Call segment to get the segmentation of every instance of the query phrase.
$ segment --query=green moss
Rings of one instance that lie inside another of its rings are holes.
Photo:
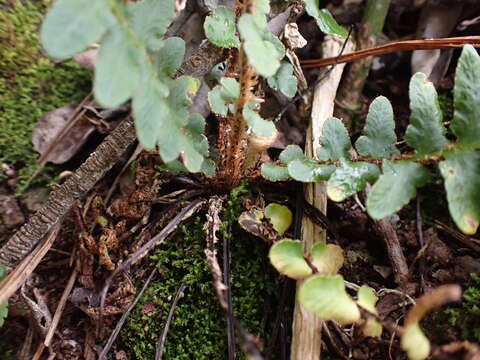
[[[6,162],[12,164],[21,169],[19,173],[20,186],[24,187],[34,170],[38,154],[34,151],[31,141],[31,134],[38,118],[48,111],[63,106],[80,102],[90,88],[90,74],[72,62],[67,62],[56,64],[42,53],[38,36],[38,29],[50,0],[22,1],[0,0],[0,156],[0,162]],[[44,173],[43,182],[48,178],[47,173],[52,173],[52,169],[48,167]]]
[[[447,307],[441,311],[430,313],[422,323],[432,340],[436,343],[440,344],[455,341],[466,340],[476,342],[480,342],[480,277],[472,273],[470,282],[466,286],[461,302]]]
[[[449,324],[456,327],[460,330],[461,340],[468,340],[478,342],[480,341],[480,278],[477,274],[472,274],[470,283],[469,283],[464,292],[461,304],[458,308],[449,307],[443,312]]]
[[[202,229],[205,219],[200,216],[187,225],[180,227],[177,235],[157,250],[151,258],[156,261],[162,275],[160,279],[151,285],[128,320],[121,335],[124,348],[132,359],[150,359],[154,357],[157,339],[163,328],[173,298],[182,282],[188,286],[184,297],[179,301],[167,338],[164,354],[165,359],[201,359],[216,360],[225,359],[227,351],[226,332],[226,323],[213,291],[211,275],[205,260],[205,235]],[[242,209],[241,198],[246,191],[244,186],[233,190],[230,197],[225,203],[225,209],[221,217],[224,222],[222,236],[230,234],[229,228],[233,229],[231,256],[231,274],[233,305],[234,314],[251,333],[258,335],[265,345],[268,340],[268,329],[261,329],[261,321],[264,316],[266,300],[275,302],[276,294],[273,282],[277,275],[268,267],[266,259],[266,248],[261,240],[241,234],[235,223]],[[154,314],[142,315],[142,309],[147,302],[153,304],[156,310]],[[269,318],[266,324],[273,324],[275,319]],[[237,359],[244,359],[244,355],[239,353]],[[273,302],[270,309],[275,309]]]

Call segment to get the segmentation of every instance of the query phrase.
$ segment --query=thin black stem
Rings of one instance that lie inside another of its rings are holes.
[[[124,272],[129,268],[131,264],[138,261],[142,258],[152,249],[164,241],[177,227],[181,223],[192,215],[203,205],[204,201],[203,199],[198,199],[191,202],[182,209],[160,232],[134,253],[124,262],[117,267],[106,280],[103,288],[100,293],[100,315],[99,326],[102,326],[103,312],[105,306],[106,296],[111,284],[112,284],[113,280],[119,273]]]
[[[291,293],[290,285],[291,283],[290,279],[286,278],[282,285],[282,290],[280,302],[277,309],[276,319],[269,343],[265,352],[265,359],[268,360],[272,357],[274,348],[279,334],[279,332],[283,331],[284,326],[283,325],[285,308],[286,306],[286,301],[289,293]]]
[[[230,236],[224,236],[223,243],[223,281],[226,287],[225,293],[227,308],[225,309],[226,313],[227,329],[228,353],[228,360],[235,360],[235,337],[233,316],[232,305],[232,298],[230,278]]]
[[[124,314],[122,316],[118,322],[115,328],[112,332],[107,342],[99,356],[99,360],[105,359],[110,349],[122,328],[125,321],[129,315],[140,299],[147,288],[153,277],[156,274],[157,270],[156,268],[151,271],[149,276],[145,282],[142,288],[135,299]]]

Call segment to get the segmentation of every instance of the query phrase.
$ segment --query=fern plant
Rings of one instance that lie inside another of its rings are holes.
[[[392,214],[400,209],[416,196],[416,189],[428,183],[430,172],[426,165],[437,164],[444,181],[450,214],[460,230],[466,234],[474,234],[478,229],[480,218],[480,180],[478,176],[480,172],[480,96],[480,59],[473,46],[467,45],[463,50],[456,70],[454,92],[454,114],[448,132],[444,125],[436,90],[423,73],[417,73],[411,78],[409,90],[410,100],[410,123],[403,138],[411,151],[401,153],[396,145],[397,141],[392,106],[385,97],[380,96],[371,103],[362,136],[355,142],[355,151],[352,157],[353,148],[347,131],[339,118],[326,119],[320,141],[321,146],[316,159],[306,158],[298,146],[289,146],[281,154],[276,164],[262,164],[262,173],[265,178],[274,181],[293,179],[303,182],[327,181],[327,196],[334,201],[341,201],[365,189],[368,183],[373,184],[367,196],[366,209],[372,218],[379,219]]]
[[[381,337],[385,324],[379,317],[376,305],[378,298],[374,290],[366,285],[360,286],[349,284],[350,288],[356,292],[355,300],[347,291],[345,282],[339,272],[344,262],[344,254],[342,248],[335,244],[315,243],[306,253],[303,242],[281,237],[292,223],[291,211],[286,207],[278,204],[269,204],[264,210],[258,209],[244,212],[240,217],[239,222],[242,227],[251,233],[269,240],[274,239],[275,243],[270,249],[269,254],[270,262],[281,274],[296,280],[302,280],[297,291],[297,297],[304,308],[326,321],[333,320],[344,325],[356,324],[364,337]],[[396,328],[395,332],[399,332],[401,348],[407,353],[410,360],[424,360],[429,356],[433,348],[420,326],[420,321],[430,311],[448,302],[457,301],[461,298],[461,288],[457,285],[445,285],[437,288],[420,298],[408,313],[403,328]],[[271,226],[275,231],[274,235],[262,229]],[[262,222],[267,219],[267,226]]]
[[[208,94],[208,102],[212,111],[219,120],[219,148],[222,159],[217,165],[210,157],[209,144],[204,134],[205,118],[188,110],[200,84],[199,80],[189,76],[176,76],[185,55],[185,42],[179,37],[165,38],[165,34],[174,17],[174,0],[145,0],[134,2],[115,0],[57,0],[48,13],[41,29],[41,37],[44,48],[53,58],[66,59],[98,42],[101,46],[96,60],[94,92],[97,103],[109,109],[131,100],[138,140],[147,149],[157,149],[166,165],[183,171],[200,172],[208,176],[225,176],[234,179],[226,182],[231,187],[236,186],[250,164],[259,159],[248,161],[258,139],[274,139],[277,131],[273,122],[260,116],[259,110],[262,100],[256,97],[255,92],[258,76],[263,77],[271,88],[292,99],[298,89],[292,66],[285,58],[285,48],[281,41],[267,29],[268,0],[247,0],[237,3],[236,11],[220,5],[208,15],[204,24],[205,35],[211,43],[223,49],[230,49],[227,70]],[[426,165],[437,164],[444,179],[450,212],[456,224],[466,235],[475,233],[480,223],[480,181],[477,175],[480,171],[480,59],[473,47],[467,45],[462,52],[456,72],[454,94],[454,114],[448,132],[444,125],[435,88],[422,73],[413,75],[410,84],[410,124],[403,138],[412,151],[401,153],[398,148],[392,106],[385,97],[377,97],[370,106],[363,135],[353,144],[340,119],[330,118],[325,122],[320,150],[315,159],[307,158],[298,146],[288,146],[280,155],[278,162],[262,165],[261,172],[266,179],[276,181],[292,179],[303,182],[327,181],[327,194],[332,201],[342,201],[372,185],[367,197],[367,212],[374,218],[379,219],[396,212],[416,195],[417,189],[428,182],[430,172]],[[302,242],[283,238],[270,249],[270,261],[282,273],[295,279],[304,279],[298,295],[305,308],[325,319],[334,319],[345,324],[360,321],[362,309],[376,316],[375,304],[377,299],[372,289],[361,286],[354,301],[347,292],[343,278],[337,274],[343,263],[343,250],[336,245],[316,244],[305,258]],[[304,0],[305,9],[315,20],[322,31],[344,37],[348,34],[325,9],[319,9],[318,0]],[[278,206],[273,206],[246,219],[255,221],[264,216],[271,221],[280,238],[291,221],[291,213]],[[374,317],[367,317],[362,329],[366,336],[379,336],[383,328]],[[423,338],[417,321],[413,321],[410,333],[414,341]],[[422,353],[419,359],[430,351],[423,342]],[[407,341],[406,349],[413,346]]]
[[[177,37],[164,38],[166,31],[174,17],[174,0],[144,0],[140,1],[98,0],[93,3],[87,0],[57,0],[47,14],[41,29],[41,39],[44,48],[49,55],[57,59],[66,59],[86,49],[94,43],[100,43],[100,49],[96,59],[94,93],[98,103],[107,108],[113,108],[131,99],[137,135],[140,142],[145,149],[157,149],[163,161],[170,167],[191,172],[201,172],[208,176],[213,176],[217,166],[210,158],[208,141],[204,134],[205,120],[199,113],[189,113],[188,108],[200,85],[199,80],[189,76],[176,77],[176,73],[182,63],[185,52],[185,41]],[[215,8],[205,21],[204,30],[209,41],[220,48],[236,48],[248,58],[240,67],[252,66],[258,74],[267,78],[270,85],[290,97],[295,94],[297,85],[292,66],[284,61],[285,49],[281,41],[266,28],[267,23],[266,16],[270,9],[269,0],[245,1],[238,20],[232,9],[222,6]],[[236,121],[245,124],[240,134],[234,132],[233,142],[241,143],[246,133],[251,131],[261,137],[274,135],[275,129],[273,122],[262,119],[258,113],[258,101],[250,93],[250,88],[242,87],[233,77],[226,77],[207,95],[212,110],[221,117],[237,111]],[[307,9],[316,19],[323,30],[344,36],[346,32],[334,20],[328,11],[319,9],[315,1],[306,1]],[[228,154],[232,157],[244,159],[249,151],[240,147],[240,154]]]
[[[185,167],[192,172],[212,173],[212,166],[209,160],[208,142],[204,134],[205,121],[200,114],[190,113],[187,109],[191,102],[190,97],[195,94],[199,86],[199,81],[192,77],[184,76],[172,78],[183,61],[185,46],[183,39],[176,37],[162,38],[174,16],[174,1],[166,0],[159,1],[149,0],[127,3],[110,0],[98,0],[93,2],[86,0],[57,0],[47,14],[41,29],[41,37],[44,48],[53,58],[64,59],[84,50],[93,43],[100,42],[101,46],[97,57],[94,84],[94,92],[97,102],[107,108],[115,107],[131,99],[138,139],[146,149],[158,148],[161,157],[167,163],[174,161],[182,154]]]

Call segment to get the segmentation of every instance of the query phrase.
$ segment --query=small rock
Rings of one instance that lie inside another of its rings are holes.
[[[25,222],[25,218],[18,204],[16,197],[13,195],[0,195],[0,213],[2,217],[3,223],[8,227],[14,227],[22,224]]]

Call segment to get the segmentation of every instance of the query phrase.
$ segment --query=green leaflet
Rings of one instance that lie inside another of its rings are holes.
[[[280,66],[280,61],[285,53],[280,51],[282,45],[277,38],[266,29],[266,20],[264,15],[243,14],[239,20],[238,27],[241,37],[244,42],[243,47],[250,63],[261,76],[268,77],[274,75],[277,70]]]
[[[480,176],[480,153],[471,151],[462,151],[446,155],[444,161],[440,162],[439,166],[441,173],[445,180],[445,186],[450,214],[461,231],[467,234],[471,235],[475,233],[479,225],[480,215]]]
[[[111,11],[109,0],[57,0],[47,14],[41,28],[41,41],[44,48],[49,55],[58,59],[66,59],[81,51],[85,50],[90,45],[100,40],[103,35],[109,27],[115,24],[115,19]]]
[[[133,99],[133,108],[138,138],[147,149],[158,146],[163,161],[168,163],[176,159],[182,152],[184,156],[184,164],[190,172],[199,172],[204,159],[196,141],[198,135],[192,129],[187,108],[191,102],[187,97],[187,93],[194,93],[198,88],[198,80],[185,76],[170,81],[170,95],[166,98],[159,93],[159,82],[156,77],[152,77],[147,74],[143,79],[143,85]],[[195,115],[194,121],[198,121],[199,115]],[[199,125],[195,123],[194,128],[199,129]]]
[[[273,122],[268,120],[263,119],[258,113],[253,110],[255,104],[251,103],[246,105],[243,109],[242,114],[246,123],[251,127],[254,134],[261,137],[270,137],[274,135],[275,131],[275,126]]]
[[[380,172],[376,165],[364,162],[353,162],[346,160],[340,160],[341,164],[335,171],[328,181],[327,186],[327,194],[330,199],[337,202],[342,201],[364,189],[366,186],[367,182],[373,183],[378,177]]]
[[[188,173],[189,171],[181,161],[177,160],[173,160],[173,161],[157,167],[160,170],[168,171],[175,174],[182,173]],[[204,159],[200,171],[202,173],[207,177],[211,177],[215,175],[215,165],[211,159]]]
[[[8,315],[8,301],[7,303],[1,304],[0,305],[0,327],[2,327]],[[5,278],[6,274],[5,268],[4,267],[0,265],[0,281],[1,281]]]
[[[184,57],[185,51],[185,43],[183,39],[176,37],[171,37],[162,41],[160,49],[155,53],[154,67],[155,67],[158,73],[168,77],[173,76],[180,67],[182,63]]]
[[[208,100],[211,110],[216,113],[220,115],[226,116],[229,109],[229,105],[234,103],[240,94],[240,87],[236,79],[224,77],[220,79],[220,84],[214,87],[208,94]]]
[[[272,224],[273,228],[279,233],[277,234],[283,235],[287,229],[291,226],[293,217],[292,213],[288,207],[274,203],[270,203],[264,210],[265,217],[269,219]]]
[[[431,349],[430,342],[421,329],[419,324],[420,323],[416,322],[405,326],[404,331],[401,337],[401,348],[406,351],[409,359],[412,360],[422,360],[426,359],[429,355]]]
[[[280,153],[279,157],[279,161],[284,165],[288,165],[291,161],[299,159],[304,159],[305,157],[301,148],[297,145],[289,145]]]
[[[280,67],[275,74],[267,79],[269,86],[274,89],[279,91],[289,98],[292,98],[296,94],[297,90],[297,78],[293,74],[293,67],[290,63],[286,61],[282,61]]]
[[[375,306],[378,300],[378,298],[375,294],[372,288],[371,288],[363,284],[358,291],[357,296],[358,294],[357,304],[371,313],[378,316],[378,312]],[[382,333],[382,325],[375,319],[371,317],[367,317],[366,321],[362,328],[362,332],[364,336],[379,337]]]
[[[323,275],[314,275],[303,281],[300,286],[298,292],[298,298],[302,305],[309,311],[314,313],[324,320],[335,320],[344,325],[351,324],[360,319],[360,312],[356,304],[346,292],[344,282],[342,276],[338,275],[333,276]]]
[[[267,15],[270,11],[270,0],[255,0],[253,3],[253,13],[256,14],[263,15]]]
[[[458,63],[455,76],[454,97],[454,115],[451,124],[451,129],[458,138],[459,144],[480,147],[480,59],[475,49],[469,44],[464,47]]]
[[[285,181],[289,179],[291,179],[290,178],[287,167],[283,166],[278,166],[271,163],[265,163],[261,165],[261,176],[270,181]]]
[[[174,0],[143,0],[136,2],[129,2],[127,6],[127,14],[129,26],[138,39],[140,43],[152,51],[158,50],[161,45],[160,36],[164,35],[173,18],[174,14]]]
[[[302,149],[297,145],[289,145],[280,153],[279,158],[280,163],[286,166],[280,166],[268,163],[262,164],[261,169],[261,173],[264,178],[271,181],[284,181],[290,179],[290,177],[287,166],[291,161],[299,159],[305,159]]]
[[[394,130],[395,126],[393,111],[392,107],[388,99],[382,95],[373,100],[370,106],[366,120],[366,124],[364,130],[365,136],[362,136],[356,141],[355,146],[358,152],[362,155],[376,159],[383,158],[389,158],[393,155],[399,154],[399,152],[395,145],[397,138]]]
[[[308,14],[314,18],[321,31],[327,34],[336,35],[346,39],[348,32],[337,23],[331,14],[327,9],[319,9],[319,0],[302,0],[305,5],[305,9]]]
[[[288,172],[290,176],[294,179],[298,181],[305,182],[318,182],[323,180],[327,180],[335,170],[335,166],[331,165],[322,165],[311,159],[305,158],[291,161],[288,165]]]
[[[339,246],[334,244],[329,244],[318,242],[313,245],[311,249],[311,259],[312,263],[317,269],[320,274],[329,275],[333,275],[337,274],[340,269],[343,265],[344,261],[343,249]]]
[[[378,313],[375,307],[376,304],[378,300],[378,298],[370,287],[364,285],[359,288],[357,295],[358,295],[358,297],[357,304],[369,311],[371,313],[377,315]]]
[[[269,259],[273,266],[282,274],[294,279],[303,279],[311,275],[312,271],[304,258],[302,242],[296,240],[284,239],[271,246],[269,253]]]
[[[384,159],[382,167],[383,173],[368,194],[367,203],[367,211],[372,218],[376,219],[380,219],[390,215],[397,211],[409,202],[416,194],[416,188],[424,185],[428,182],[429,173],[422,165],[412,162],[406,161],[392,162]]]
[[[231,47],[239,48],[240,42],[236,34],[236,22],[235,13],[230,9],[224,6],[219,6],[205,19],[204,26],[205,34],[208,40],[215,45],[224,48],[233,48]]]
[[[147,149],[154,149],[162,131],[165,135],[170,130],[162,127],[162,123],[169,120],[164,118],[168,107],[167,100],[165,96],[165,85],[160,81],[151,67],[144,67],[142,75],[142,86],[140,86],[133,99],[132,106],[135,122],[135,126],[138,138],[141,144]],[[176,159],[176,155],[163,160],[167,163]]]
[[[94,91],[97,101],[103,106],[109,108],[118,106],[130,98],[138,85],[140,77],[140,66],[145,57],[145,53],[141,49],[136,46],[134,41],[126,28],[120,25],[116,25],[109,30],[102,42],[96,61],[96,67],[94,83]],[[169,90],[165,87],[165,96]]]
[[[417,153],[422,154],[429,154],[441,149],[447,144],[447,140],[444,135],[445,129],[442,123],[443,115],[438,102],[437,93],[432,83],[428,81],[425,74],[420,72],[412,76],[409,89],[411,116],[410,117],[410,124],[406,130],[405,139],[408,145],[416,149]]]
[[[348,158],[348,152],[351,147],[350,139],[347,131],[341,120],[331,117],[326,120],[323,126],[322,133],[320,140],[321,147],[318,149],[317,155],[320,160],[326,161],[330,160],[333,161],[337,161],[342,158]]]

